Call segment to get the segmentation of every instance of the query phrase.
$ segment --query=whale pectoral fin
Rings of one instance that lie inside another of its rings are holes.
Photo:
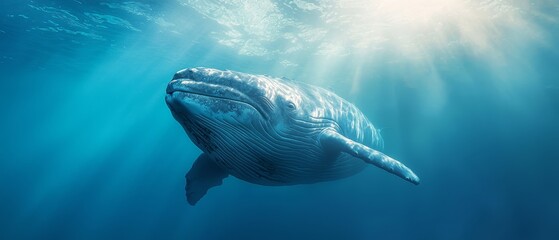
[[[419,184],[419,179],[414,172],[403,164],[379,151],[370,148],[362,144],[345,137],[334,130],[329,129],[322,132],[320,136],[320,141],[324,148],[333,151],[345,152],[366,162],[374,165],[400,177],[414,184]]]
[[[185,186],[187,200],[190,205],[195,205],[207,192],[212,187],[221,185],[224,178],[228,177],[228,173],[213,162],[206,153],[202,153],[195,161],[192,167],[186,175],[186,188]]]

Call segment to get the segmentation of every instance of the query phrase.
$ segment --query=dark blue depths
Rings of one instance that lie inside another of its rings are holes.
[[[192,5],[194,1],[153,1],[120,3],[91,1],[5,1],[0,4],[0,106],[3,112],[0,118],[0,239],[558,239],[559,195],[557,177],[559,154],[559,34],[556,20],[533,18],[532,23],[541,29],[547,41],[513,44],[522,40],[522,33],[505,32],[506,37],[495,45],[504,58],[489,59],[466,48],[453,48],[452,57],[433,49],[429,63],[417,63],[387,49],[382,57],[365,55],[344,55],[327,63],[312,53],[312,46],[290,55],[269,51],[267,55],[248,54],[219,41],[215,32],[224,27]],[[333,89],[341,96],[355,103],[382,132],[385,143],[383,151],[411,167],[422,179],[421,185],[413,186],[372,166],[356,176],[334,182],[284,187],[267,187],[250,184],[231,177],[221,186],[213,189],[194,207],[187,205],[184,194],[184,175],[200,153],[173,119],[164,102],[165,86],[178,69],[201,66],[286,77]],[[282,42],[275,43],[279,49],[286,49]]]

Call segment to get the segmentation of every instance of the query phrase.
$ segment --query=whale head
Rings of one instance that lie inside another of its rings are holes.
[[[267,131],[271,128],[278,129],[284,128],[289,125],[288,121],[300,111],[301,100],[300,95],[293,92],[295,88],[273,78],[265,76],[253,75],[230,71],[224,71],[208,68],[191,68],[178,71],[168,85],[166,92],[166,102],[176,120],[181,124],[189,136],[202,150],[210,152],[217,147],[212,138],[239,137],[249,133],[267,135],[262,131]],[[225,131],[217,137],[215,132],[221,130]],[[231,141],[230,138],[222,141]]]
[[[276,122],[289,112],[294,112],[300,102],[297,95],[290,93],[289,86],[281,83],[272,78],[265,76],[252,75],[230,71],[224,71],[208,68],[191,68],[178,71],[168,85],[166,90],[167,94],[166,101],[172,112],[191,116],[211,118],[217,120],[248,124],[254,121],[254,119]]]

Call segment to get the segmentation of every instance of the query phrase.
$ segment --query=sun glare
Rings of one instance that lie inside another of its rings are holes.
[[[340,1],[329,10],[335,14],[329,14],[324,18],[330,30],[344,32],[339,39],[345,46],[354,46],[353,48],[373,50],[378,49],[392,49],[411,59],[430,57],[433,52],[448,52],[456,47],[466,48],[475,53],[496,55],[495,49],[500,49],[497,45],[502,43],[502,37],[511,31],[522,32],[525,38],[539,38],[538,29],[525,18],[526,10],[502,1],[475,1],[441,0],[412,1],[398,0],[347,0]]]
[[[435,53],[451,55],[454,49],[465,49],[475,54],[498,56],[500,47],[509,33],[521,34],[522,38],[533,39],[541,39],[541,31],[533,21],[533,6],[527,1],[501,1],[487,0],[483,1],[453,0],[322,0],[313,1],[297,0],[287,2],[280,2],[268,0],[219,0],[213,1],[181,0],[183,5],[194,9],[207,18],[221,25],[222,29],[212,32],[218,43],[238,50],[240,55],[258,56],[262,57],[271,56],[280,58],[284,66],[294,67],[298,65],[296,60],[299,55],[342,56],[370,54],[379,51],[390,51],[399,55],[405,59],[422,59],[432,57]]]

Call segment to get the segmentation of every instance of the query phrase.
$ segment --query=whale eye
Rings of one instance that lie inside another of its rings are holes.
[[[295,110],[296,108],[295,104],[292,102],[288,102],[287,104],[287,108],[290,110]]]

